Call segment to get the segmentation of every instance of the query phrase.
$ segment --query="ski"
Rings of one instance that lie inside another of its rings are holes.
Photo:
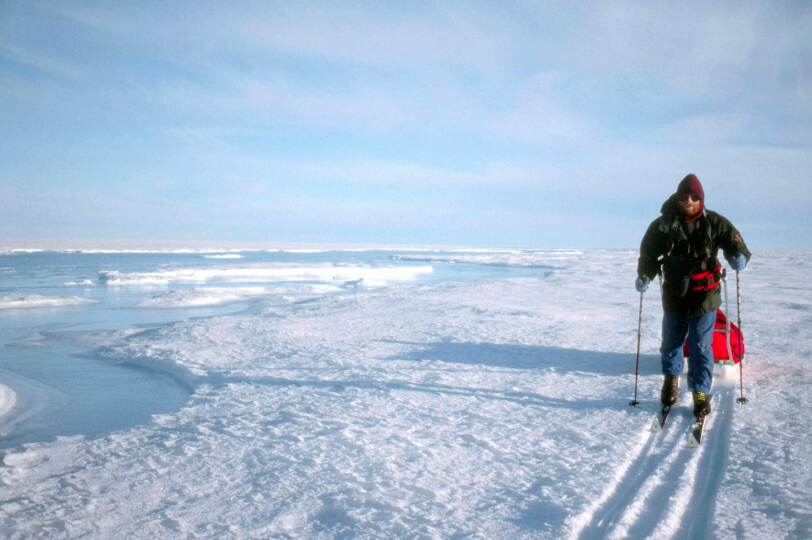
[[[661,409],[658,413],[657,417],[652,425],[652,431],[661,431],[664,427],[666,421],[672,408],[672,405],[663,405]]]
[[[688,436],[688,440],[689,446],[695,447],[699,445],[702,438],[705,420],[706,417],[696,417],[694,422],[691,426],[691,431]]]

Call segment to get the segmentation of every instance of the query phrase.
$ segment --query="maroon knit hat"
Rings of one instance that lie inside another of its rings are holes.
[[[700,201],[704,203],[704,199],[705,197],[703,188],[698,178],[695,174],[691,173],[691,174],[686,175],[679,185],[676,194],[681,195],[687,193],[692,193],[698,196]]]

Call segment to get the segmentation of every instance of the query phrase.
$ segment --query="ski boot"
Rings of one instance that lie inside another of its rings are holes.
[[[710,414],[711,410],[710,400],[711,396],[703,392],[693,391],[694,415],[697,418],[703,418]]]
[[[663,385],[661,391],[661,403],[665,406],[672,406],[677,402],[679,394],[679,376],[677,375],[665,374]]]

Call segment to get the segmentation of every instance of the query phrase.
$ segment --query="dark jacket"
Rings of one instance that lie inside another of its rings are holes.
[[[679,209],[676,193],[664,203],[661,209],[662,215],[650,224],[641,242],[638,264],[638,275],[652,279],[660,272],[663,276],[662,298],[664,311],[681,312],[693,317],[716,310],[721,304],[721,286],[715,286],[709,290],[698,290],[700,282],[692,281],[690,277],[706,271],[715,273],[718,263],[718,249],[722,249],[726,258],[731,258],[743,253],[749,262],[751,254],[737,230],[728,219],[710,210],[704,210],[702,216],[695,223],[694,230],[689,234],[687,224]]]

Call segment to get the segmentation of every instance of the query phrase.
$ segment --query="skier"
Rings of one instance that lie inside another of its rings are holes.
[[[720,284],[722,269],[716,256],[720,247],[730,267],[737,272],[745,269],[751,254],[736,228],[723,216],[705,208],[704,190],[696,175],[688,174],[679,184],[676,192],[666,200],[661,209],[661,215],[650,224],[641,242],[635,287],[639,293],[644,293],[653,278],[662,271],[662,300],[664,312],[662,326],[661,359],[664,378],[661,394],[662,406],[670,406],[676,403],[679,393],[679,376],[683,369],[683,345],[687,335],[689,342],[688,388],[693,392],[694,415],[701,419],[710,413],[710,397],[713,369],[712,336],[717,309],[721,304]]]

